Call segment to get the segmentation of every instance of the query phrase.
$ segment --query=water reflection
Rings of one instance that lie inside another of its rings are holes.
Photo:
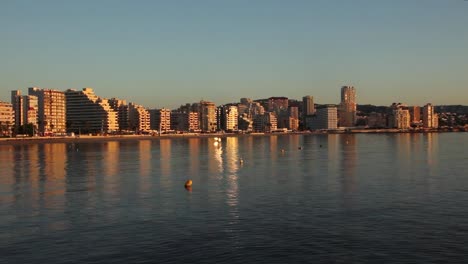
[[[106,143],[106,149],[104,157],[103,156],[104,164],[105,174],[109,176],[116,176],[119,170],[119,166],[120,162],[119,163],[120,142],[118,141],[110,141]]]
[[[198,175],[198,174],[200,167],[200,151],[199,147],[200,143],[200,139],[198,138],[190,138],[188,139],[189,157],[189,170],[191,175]]]
[[[345,134],[340,136],[341,156],[341,169],[342,175],[341,179],[342,189],[342,193],[346,195],[353,194],[356,190],[356,172],[357,150],[356,152],[357,136],[354,134]]]
[[[280,151],[278,148],[278,137],[277,135],[274,135],[270,136],[269,148],[271,161],[272,162],[276,162],[278,157],[278,152]]]
[[[439,150],[438,147],[438,133],[427,133],[426,135],[425,133],[426,139],[425,137],[426,141],[425,147],[426,145],[427,161],[427,166],[428,164],[430,168],[435,168],[438,164],[438,159],[437,154]]]
[[[238,137],[227,137],[226,140],[226,151],[227,173],[227,201],[228,205],[233,207],[237,206],[238,202],[238,175],[237,173],[239,169],[240,160],[239,156],[238,141]]]
[[[139,154],[140,172],[140,176],[145,177],[149,176],[150,175],[151,167],[151,145],[152,141],[148,140],[140,140],[139,143]],[[161,143],[162,153],[165,153],[162,155],[166,155],[170,156],[170,143],[167,148],[167,146],[166,142],[168,141],[166,140],[162,140],[165,141]],[[168,156],[164,156],[165,160]]]
[[[171,170],[171,139],[161,139],[160,142],[160,159],[161,175],[165,178],[170,178]]]

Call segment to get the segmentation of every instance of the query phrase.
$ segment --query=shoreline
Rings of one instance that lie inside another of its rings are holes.
[[[260,133],[238,134],[233,133],[215,134],[217,133],[209,134],[188,133],[186,134],[166,134],[153,136],[151,135],[116,135],[94,136],[76,136],[72,137],[68,136],[52,137],[36,137],[14,138],[0,138],[0,145],[17,145],[30,144],[53,143],[66,143],[85,142],[108,141],[155,140],[182,138],[193,138],[236,137],[276,136],[299,135],[316,135],[339,134],[383,134],[408,133],[415,134],[438,133],[447,133],[468,132],[466,131],[431,130],[413,131],[406,131],[387,129],[377,129],[373,130],[330,131],[310,132],[274,133]]]

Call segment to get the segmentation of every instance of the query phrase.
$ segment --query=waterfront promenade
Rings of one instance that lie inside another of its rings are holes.
[[[292,132],[270,133],[245,133],[247,134],[239,133],[194,133],[150,135],[91,135],[69,136],[53,136],[41,137],[37,136],[33,137],[22,137],[0,138],[0,145],[17,144],[23,144],[46,143],[55,142],[59,143],[74,142],[109,141],[138,140],[155,140],[173,138],[188,138],[199,137],[203,138],[210,137],[227,137],[266,136],[291,135],[302,135],[325,134],[340,134],[345,133],[349,134],[358,133],[426,133],[453,132],[467,132],[467,129],[461,130],[451,131],[443,129],[411,130],[389,129],[361,129],[345,130],[339,129],[341,130],[317,131],[304,131]]]

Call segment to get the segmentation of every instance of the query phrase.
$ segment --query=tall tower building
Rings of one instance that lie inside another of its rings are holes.
[[[424,105],[423,110],[423,127],[428,128],[437,128],[438,126],[438,118],[437,114],[434,113],[434,108],[432,104],[431,103],[427,103],[429,104]]]
[[[339,119],[339,126],[344,127],[351,127],[355,125],[356,121],[356,110],[357,106],[356,101],[356,89],[352,86],[343,86],[341,89],[341,100],[338,113]]]
[[[38,103],[37,120],[39,131],[44,134],[65,133],[66,131],[66,101],[64,92],[50,89],[42,89],[35,87],[30,87],[28,90],[28,94],[31,95],[36,96]]]
[[[222,130],[231,132],[233,131],[237,131],[238,129],[238,110],[237,106],[231,105],[228,105],[224,106],[220,106],[218,109],[218,119],[219,124],[218,124]]]
[[[421,119],[421,114],[420,116],[421,110],[419,106],[411,106],[409,107],[410,117],[410,123],[415,124],[419,124]]]
[[[118,122],[118,114],[110,105],[107,99],[101,98],[95,95],[92,88],[83,88],[80,92],[72,89],[65,90],[66,102],[68,131],[75,132],[101,133],[117,131],[119,129]]]
[[[314,103],[313,96],[305,96],[301,99],[303,99],[303,107],[302,112],[304,117],[304,119],[306,115],[307,116],[315,114],[315,107]]]
[[[299,126],[299,108],[296,106],[290,106],[289,109],[289,122],[288,129],[295,131],[298,130]]]
[[[215,132],[217,127],[216,114],[216,108],[214,103],[212,102],[204,101],[200,101],[199,110],[200,125],[200,129],[204,132]]]
[[[17,128],[24,125],[31,124],[37,128],[38,122],[38,98],[33,95],[21,95],[21,91],[17,90],[11,91],[11,101],[13,109],[15,113],[15,127]]]

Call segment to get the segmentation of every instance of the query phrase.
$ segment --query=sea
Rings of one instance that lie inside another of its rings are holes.
[[[0,263],[304,263],[468,263],[468,133],[391,133],[387,134],[332,134],[308,135],[228,136],[219,138],[158,138],[96,141],[92,142],[40,143],[0,145]],[[193,181],[190,188],[184,186],[187,180]]]

